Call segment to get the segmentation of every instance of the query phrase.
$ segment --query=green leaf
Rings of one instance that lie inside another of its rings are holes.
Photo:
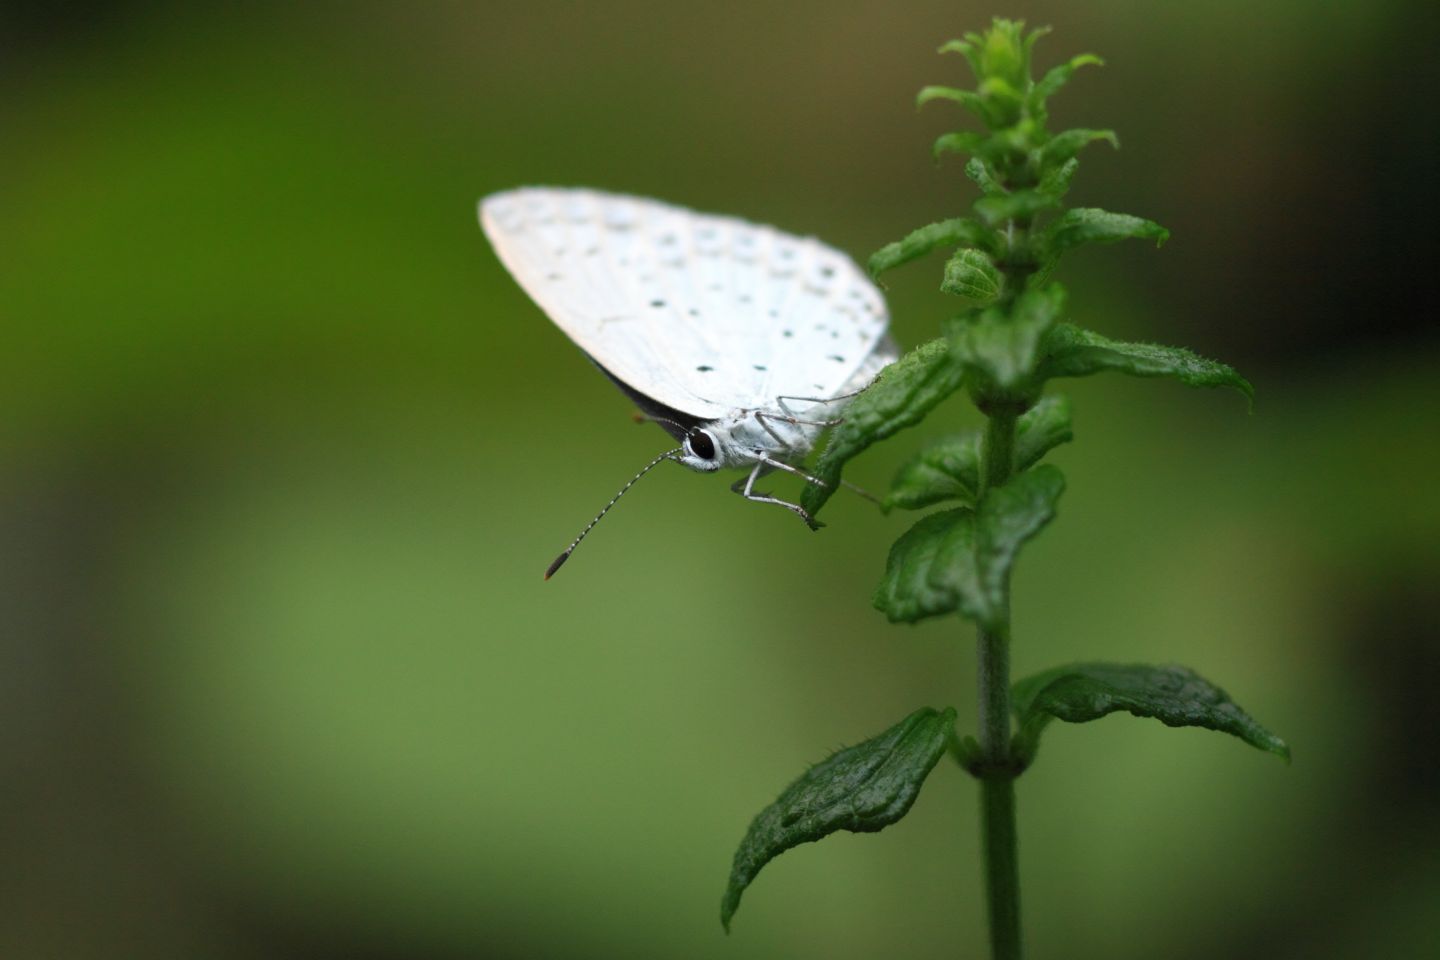
[[[1126,239],[1155,239],[1158,248],[1169,238],[1169,231],[1152,221],[1130,215],[1114,213],[1096,208],[1072,208],[1054,220],[1047,228],[1044,243],[1048,256],[1054,257],[1073,247],[1089,243],[1111,243]]]
[[[973,206],[975,210],[988,225],[992,227],[1004,221],[1020,218],[1028,218],[1059,205],[1059,197],[1033,188],[1004,194],[994,194],[983,197],[975,202]]]
[[[946,749],[956,716],[953,707],[940,712],[928,707],[920,709],[875,738],[841,750],[808,770],[755,818],[737,850],[721,908],[721,920],[727,932],[745,889],[768,862],[787,850],[804,843],[816,841],[836,831],[876,832],[900,820],[911,808],[924,781]]]
[[[1016,87],[1028,85],[1028,46],[1023,35],[1023,21],[994,18],[989,29],[985,32],[983,43],[979,50],[983,71],[986,78],[1000,79]]]
[[[1024,98],[1016,84],[1024,84],[1027,80],[1022,77],[1008,78],[996,75],[987,77],[979,85],[978,91],[980,95],[983,113],[982,118],[988,127],[997,129],[1009,126],[1018,121],[1024,108]]]
[[[975,115],[983,120],[987,115],[987,109],[980,95],[974,91],[938,85],[930,85],[921,89],[917,95],[916,102],[917,109],[934,100],[946,100],[957,103],[972,111]]]
[[[898,471],[884,505],[885,509],[921,509],[950,499],[973,508],[979,485],[980,433],[972,432],[939,438],[927,444]],[[1069,402],[1059,395],[1044,398],[1018,419],[1015,452],[1016,470],[1025,470],[1037,463],[1049,450],[1072,439]]]
[[[964,374],[962,366],[951,361],[945,339],[936,339],[916,348],[882,371],[877,380],[844,408],[843,421],[832,430],[826,447],[811,473],[827,485],[807,484],[802,494],[802,505],[813,518],[839,484],[844,465],[871,445],[919,422],[932,409],[962,386]]]
[[[970,248],[962,248],[956,252],[946,264],[940,288],[942,292],[970,298],[983,304],[993,301],[999,294],[1001,287],[1001,275],[989,257],[982,251]]]
[[[1077,70],[1086,65],[1104,66],[1104,62],[1100,57],[1090,54],[1084,54],[1074,57],[1066,63],[1051,68],[1040,81],[1034,84],[1029,94],[1028,101],[1031,109],[1036,112],[1043,112],[1048,99],[1066,84]]]
[[[978,80],[983,76],[983,67],[980,60],[979,49],[983,44],[983,39],[978,33],[970,32],[964,35],[964,39],[950,41],[938,48],[937,52],[941,54],[957,52],[965,56]]]
[[[1060,166],[1052,169],[1045,173],[1035,188],[1036,193],[1050,197],[1058,204],[1068,191],[1072,179],[1079,166],[1079,159],[1072,158]]]
[[[938,161],[945,153],[975,153],[981,148],[985,141],[985,137],[981,134],[971,131],[962,131],[943,134],[937,138],[932,147],[932,155]]]
[[[1186,667],[1136,664],[1084,663],[1051,669],[1018,682],[1013,686],[1013,707],[1022,728],[1017,744],[1020,754],[1027,759],[1033,758],[1042,731],[1053,717],[1072,723],[1088,722],[1122,709],[1140,717],[1154,717],[1169,726],[1197,726],[1231,734],[1258,748],[1290,760],[1290,748],[1233,702],[1228,694]]]
[[[977,184],[985,195],[1006,194],[1008,191],[994,176],[988,164],[981,158],[977,156],[967,161],[964,171],[967,177]]]
[[[1016,441],[1014,450],[1015,466],[1016,471],[1027,470],[1038,462],[1052,449],[1073,440],[1070,403],[1067,398],[1059,395],[1052,395],[1042,399],[1018,419]]]
[[[874,596],[874,605],[893,622],[909,622],[956,611],[988,630],[1002,630],[1006,619],[1009,573],[1019,548],[1053,518],[1057,499],[1065,486],[1063,476],[1054,466],[1042,465],[1012,477],[1005,485],[987,490],[977,509],[960,508],[924,516],[892,546],[884,576]]]
[[[923,256],[937,249],[948,248],[963,244],[992,249],[998,242],[993,232],[976,221],[965,218],[955,218],[918,228],[899,241],[888,244],[871,255],[867,264],[868,271],[872,277]]]
[[[1061,377],[1080,377],[1106,371],[1114,371],[1142,377],[1168,377],[1189,386],[1206,388],[1227,387],[1240,391],[1253,403],[1254,392],[1251,384],[1230,366],[1201,357],[1186,349],[1152,344],[1112,341],[1095,332],[1070,324],[1059,324],[1045,338],[1037,377],[1045,380]]]
[[[922,509],[943,501],[956,500],[969,507],[973,507],[978,488],[980,437],[978,431],[940,437],[928,443],[898,470],[883,508]]]
[[[971,311],[953,319],[947,325],[951,354],[955,360],[1003,390],[1023,389],[1032,381],[1040,355],[1040,346],[1045,335],[1059,319],[1065,307],[1065,291],[1057,282],[1043,287],[1027,290],[1016,298],[1008,314],[998,306]]]
[[[1087,145],[1098,140],[1107,140],[1115,149],[1119,147],[1118,139],[1113,130],[1071,129],[1054,135],[1040,151],[1040,165],[1042,169],[1049,169],[1073,158]]]

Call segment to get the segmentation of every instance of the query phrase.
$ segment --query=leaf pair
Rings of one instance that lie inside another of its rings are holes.
[[[921,509],[946,501],[957,501],[963,506],[974,507],[979,492],[981,436],[977,431],[940,437],[930,442],[901,467],[884,502],[885,508]],[[1034,465],[1051,449],[1072,439],[1069,402],[1059,395],[1045,398],[1018,419],[1014,456],[1016,470],[1023,471]]]
[[[872,739],[839,751],[809,769],[754,818],[736,852],[721,908],[721,920],[727,932],[744,892],[765,865],[785,851],[839,831],[876,832],[900,820],[912,807],[924,782],[948,747],[957,745],[954,708],[938,711],[926,706]],[[1227,733],[1290,761],[1289,747],[1233,702],[1225,692],[1185,667],[1089,663],[1065,666],[1040,673],[1013,685],[1012,702],[1021,729],[1016,741],[1018,758],[1027,765],[1033,760],[1041,732],[1053,718],[1073,723],[1087,722],[1120,710],[1160,720],[1168,726],[1194,726]]]
[[[835,428],[813,471],[827,486],[807,485],[801,501],[812,516],[825,504],[840,480],[845,464],[873,444],[921,421],[932,409],[977,374],[1005,387],[1036,391],[1050,379],[1117,372],[1140,377],[1166,377],[1192,387],[1236,389],[1253,401],[1253,386],[1232,367],[1180,348],[1112,340],[1069,323],[1048,324],[1059,311],[1063,295],[1054,284],[1017,303],[1014,321],[979,312],[951,322],[949,343],[936,339],[905,355],[846,408],[844,422]],[[950,436],[923,449],[897,480],[887,505],[914,509],[953,498],[972,505],[978,482],[978,438]],[[1070,439],[1068,404],[1043,400],[1018,421],[1017,469],[1024,469],[1057,444]],[[944,494],[932,497],[925,492],[932,483]],[[1033,374],[1026,380],[1019,372],[1033,365]]]
[[[997,389],[1003,393],[1028,397],[1037,394],[1040,383],[1034,377],[1044,337],[1059,320],[1065,305],[1065,291],[1058,283],[1025,291],[1008,304],[997,304],[970,310],[946,324],[952,358],[965,368],[973,386],[987,392]]]
[[[1004,289],[1004,265],[1013,270],[1020,264],[1029,264],[1029,270],[1045,277],[1063,253],[1078,246],[1093,243],[1111,243],[1130,238],[1151,239],[1162,245],[1170,233],[1151,220],[1092,208],[1075,208],[1067,211],[1032,236],[1025,235],[1015,248],[1000,230],[1007,222],[1030,219],[1060,206],[1078,163],[1071,158],[1051,170],[1035,188],[1012,191],[997,187],[975,202],[974,208],[980,219],[954,218],[918,228],[900,240],[886,245],[871,256],[866,264],[872,278],[938,250],[959,247],[945,266],[940,290],[987,305],[997,300]],[[995,183],[986,165],[975,158],[966,169],[982,186]]]

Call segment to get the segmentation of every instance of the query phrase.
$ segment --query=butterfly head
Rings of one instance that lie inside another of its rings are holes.
[[[682,440],[682,449],[676,459],[689,468],[701,472],[714,472],[724,464],[724,451],[714,434],[696,426]]]

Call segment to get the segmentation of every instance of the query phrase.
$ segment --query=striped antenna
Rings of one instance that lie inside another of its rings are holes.
[[[683,452],[683,447],[670,450],[658,456],[628,481],[571,543],[547,568],[544,579],[548,581],[569,558],[578,545],[616,503],[639,479],[664,460],[671,459]]]

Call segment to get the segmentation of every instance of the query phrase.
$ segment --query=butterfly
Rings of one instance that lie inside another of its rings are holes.
[[[492,194],[479,202],[479,221],[502,264],[543,311],[640,410],[680,444],[656,458],[627,483],[545,572],[548,580],[611,507],[650,469],[669,459],[706,474],[733,467],[748,470],[731,488],[748,500],[779,505],[815,525],[803,507],[755,490],[756,481],[773,470],[785,471],[819,483],[800,466],[823,430],[838,422],[845,404],[899,355],[887,333],[888,315],[881,292],[849,257],[826,244],[732,217],[699,213],[657,200],[580,188],[528,187]]]

